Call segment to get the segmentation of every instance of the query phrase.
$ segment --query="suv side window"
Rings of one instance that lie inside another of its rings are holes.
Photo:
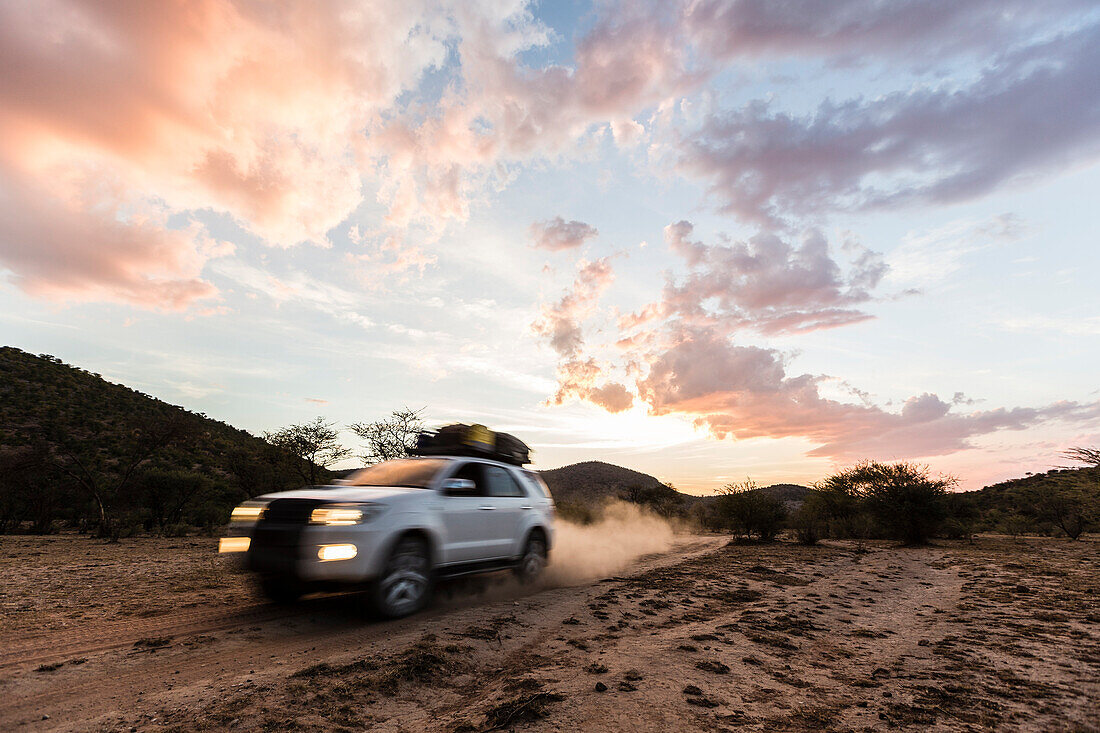
[[[485,469],[492,468],[475,462],[469,462],[461,466],[452,477],[453,478],[473,480],[477,488],[475,496],[487,496],[491,495],[488,490],[489,484],[486,478]]]
[[[536,497],[540,494],[550,499],[550,492],[543,479],[531,470],[523,470],[521,474],[528,486],[534,490]]]
[[[496,497],[521,497],[525,495],[524,491],[520,486],[512,477],[508,471],[497,466],[484,466],[488,487],[488,495]]]

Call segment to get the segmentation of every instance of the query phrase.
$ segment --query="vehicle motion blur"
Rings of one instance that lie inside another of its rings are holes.
[[[554,534],[554,501],[539,474],[522,467],[530,462],[528,446],[508,434],[493,432],[480,425],[456,425],[420,435],[414,457],[390,460],[360,470],[331,485],[308,487],[256,497],[233,510],[228,536],[221,539],[219,552],[239,554],[246,568],[257,575],[263,592],[274,602],[292,602],[307,593],[324,590],[364,589],[375,612],[386,617],[402,617],[419,611],[428,604],[436,579],[511,569],[524,583],[534,580],[546,565]]]

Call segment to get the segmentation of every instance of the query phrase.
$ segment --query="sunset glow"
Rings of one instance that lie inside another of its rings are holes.
[[[0,4],[0,342],[64,361],[255,433],[321,415],[342,425],[422,406],[428,423],[477,422],[520,436],[535,450],[536,469],[596,459],[635,468],[698,494],[751,475],[758,483],[810,482],[863,458],[919,460],[974,487],[1054,466],[1066,447],[1100,443],[1100,312],[1096,207],[1100,181],[1100,13],[1092,2],[1001,0],[941,3],[844,1],[821,4],[758,1],[604,2],[105,2],[51,0]]]

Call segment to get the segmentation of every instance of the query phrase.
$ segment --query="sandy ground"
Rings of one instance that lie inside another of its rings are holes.
[[[213,540],[135,539],[112,545],[77,537],[0,537],[0,730],[378,730],[382,731],[593,730],[969,730],[1100,731],[1100,544],[1093,542],[988,539],[917,549],[876,546],[863,554],[841,544],[807,548],[794,545],[726,546],[725,538],[680,536],[664,552],[641,557],[611,577],[551,576],[571,586],[521,590],[505,582],[445,587],[427,613],[392,623],[365,620],[351,597],[313,598],[290,610],[263,605],[244,577],[227,571],[212,554]]]

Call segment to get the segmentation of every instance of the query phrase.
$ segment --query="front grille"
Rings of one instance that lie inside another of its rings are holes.
[[[301,532],[308,523],[313,509],[326,501],[313,499],[276,499],[269,504],[252,532],[249,553],[249,566],[252,570],[272,574],[295,574],[299,552]]]
[[[260,520],[260,524],[284,524],[303,525],[308,523],[313,509],[326,502],[315,499],[278,499],[271,502],[266,508]]]

